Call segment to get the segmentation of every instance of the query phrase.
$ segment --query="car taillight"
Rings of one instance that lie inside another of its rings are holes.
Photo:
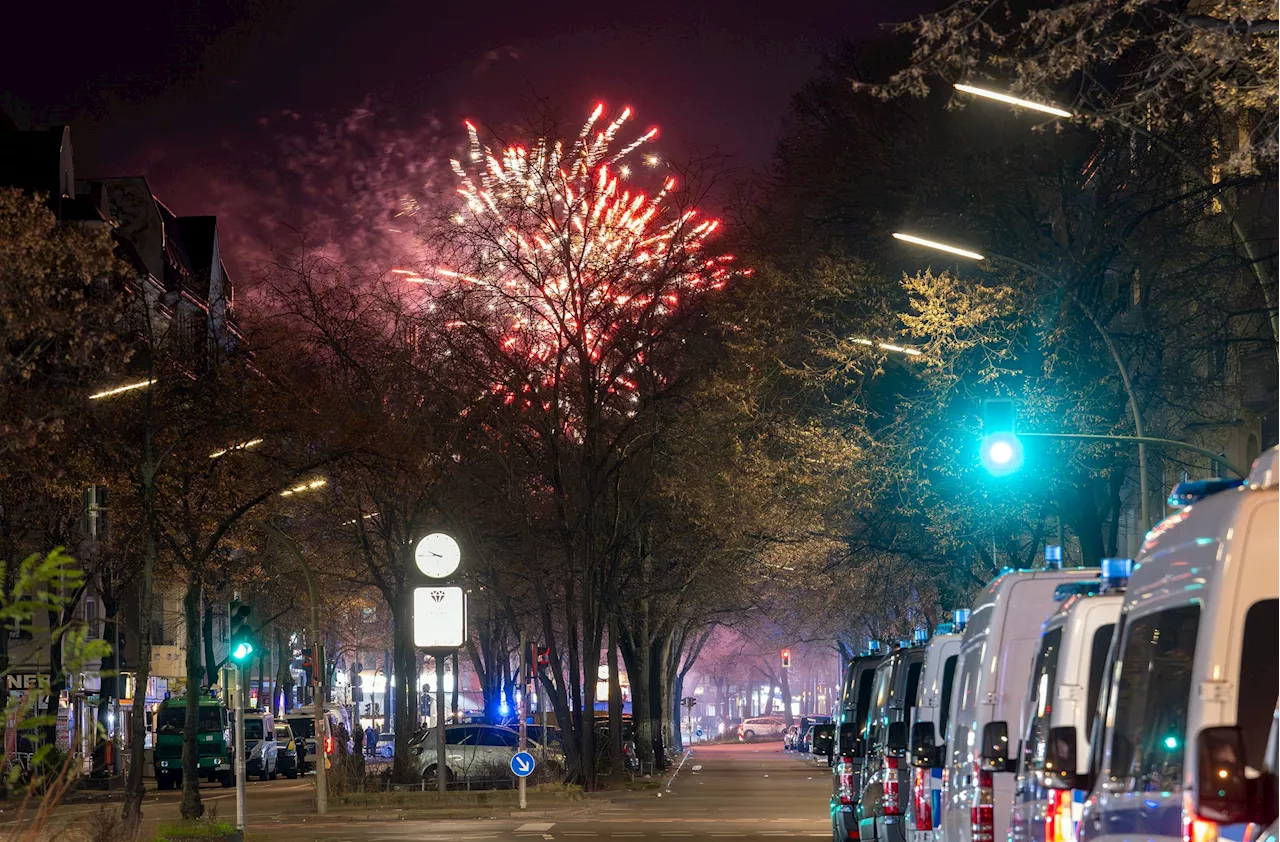
[[[838,772],[839,778],[839,800],[842,805],[850,805],[854,804],[853,791],[853,762],[851,756],[841,756]]]
[[[1182,833],[1183,842],[1219,842],[1218,823],[1197,817],[1194,812],[1194,802],[1190,793],[1184,794]]]
[[[993,780],[993,775],[991,771],[977,769],[975,763],[975,770],[978,784],[974,804],[971,808],[971,835],[973,842],[994,842]]]
[[[332,754],[334,750],[334,741],[332,735],[326,736],[324,741],[325,751],[326,754]]]
[[[914,814],[915,829],[919,831],[927,831],[933,828],[932,819],[931,770],[925,768],[917,767],[913,773],[912,796],[912,806]]]
[[[883,788],[883,811],[886,816],[900,816],[899,789],[899,779],[898,775],[899,761],[897,757],[884,757],[885,778]]]

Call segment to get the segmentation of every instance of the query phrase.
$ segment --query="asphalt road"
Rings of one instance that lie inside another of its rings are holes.
[[[625,793],[540,815],[514,816],[506,809],[490,818],[410,820],[397,818],[392,810],[386,820],[358,820],[335,816],[320,819],[310,813],[315,784],[309,777],[294,781],[248,782],[249,831],[277,842],[424,842],[428,840],[527,840],[809,839],[830,838],[828,807],[830,771],[824,762],[814,762],[782,751],[780,743],[700,745],[687,756],[678,771],[659,788]],[[180,792],[149,794],[143,809],[148,822],[175,819]],[[201,790],[207,805],[224,821],[234,821],[234,790],[206,784]],[[58,810],[58,818],[83,820],[102,810],[118,811],[118,803],[66,805]],[[0,813],[0,826],[13,822]]]

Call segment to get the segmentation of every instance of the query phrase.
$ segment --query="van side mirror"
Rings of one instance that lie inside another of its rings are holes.
[[[1010,760],[1008,725],[1003,721],[988,722],[983,726],[980,756],[982,769],[986,771],[1001,772],[1014,771],[1015,764]]]
[[[1048,735],[1045,756],[1042,769],[1038,770],[1043,772],[1043,785],[1049,789],[1068,790],[1076,787],[1081,776],[1076,775],[1077,759],[1077,736],[1075,726],[1060,726],[1051,728]]]
[[[889,723],[886,734],[886,753],[892,756],[902,756],[906,754],[908,745],[907,723],[903,722]]]
[[[941,766],[941,752],[936,740],[934,723],[928,722],[917,722],[912,726],[910,734],[910,761],[913,766],[923,768],[936,768]]]
[[[1274,773],[1246,769],[1244,735],[1238,725],[1204,728],[1197,737],[1194,811],[1197,816],[1223,824],[1253,822],[1263,824],[1271,822],[1277,816],[1277,787]]]

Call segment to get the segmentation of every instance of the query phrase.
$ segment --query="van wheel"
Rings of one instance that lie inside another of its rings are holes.
[[[233,772],[226,772],[221,775],[219,780],[223,788],[229,788],[234,785],[235,780]]]
[[[298,773],[296,769],[285,773],[287,779],[292,780],[296,779],[298,777]]]
[[[269,775],[268,779],[273,781],[277,779],[278,773],[278,769],[272,771]]]
[[[173,789],[173,779],[169,776],[164,774],[160,774],[156,776],[157,790],[166,791]]]

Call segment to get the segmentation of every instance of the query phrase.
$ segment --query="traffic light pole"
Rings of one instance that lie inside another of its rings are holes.
[[[243,834],[247,827],[246,779],[244,701],[247,691],[247,671],[240,665],[235,665],[234,669],[236,689],[235,694],[235,753],[234,762],[236,813],[236,827]]]
[[[1093,434],[1034,432],[1036,433],[1019,432],[1015,434],[1021,438],[1043,438],[1085,440],[1100,440],[1130,442],[1136,442],[1140,446],[1148,444],[1199,453],[1221,464],[1241,478],[1245,478],[1248,474],[1223,456],[1208,449],[1176,440],[1155,437]]]

